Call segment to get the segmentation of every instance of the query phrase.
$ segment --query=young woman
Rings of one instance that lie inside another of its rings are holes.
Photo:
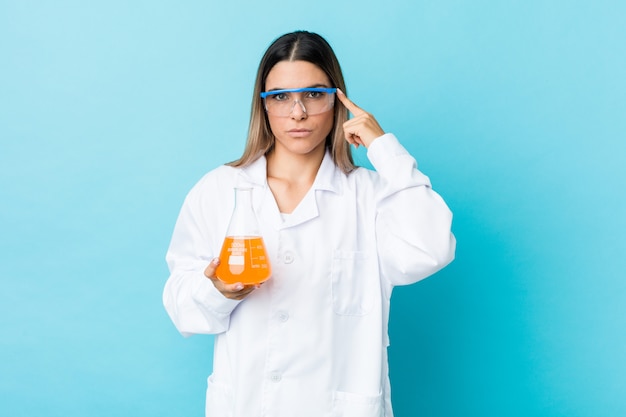
[[[415,161],[392,134],[385,133],[372,115],[358,107],[344,95],[345,86],[340,66],[329,44],[317,34],[299,31],[275,39],[262,58],[256,80],[248,140],[242,158],[207,173],[188,193],[178,219],[166,258],[171,272],[162,297],[166,310],[182,335],[215,334],[213,374],[208,379],[206,416],[257,417],[392,416],[387,357],[389,303],[393,286],[415,283],[447,265],[454,258],[455,240],[451,232],[451,213],[442,199],[431,188],[429,179],[417,170]],[[219,255],[233,208],[233,188],[251,187],[254,208],[271,263],[272,275],[263,285],[226,284],[220,280]],[[350,146],[364,146],[375,171],[353,166]]]

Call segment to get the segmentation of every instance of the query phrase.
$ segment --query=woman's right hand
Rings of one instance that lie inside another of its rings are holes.
[[[204,274],[207,278],[211,280],[216,289],[227,298],[234,300],[241,300],[248,296],[253,291],[257,288],[259,288],[259,285],[245,285],[241,283],[227,284],[218,279],[216,275],[216,270],[220,262],[219,258],[214,258],[205,269]]]

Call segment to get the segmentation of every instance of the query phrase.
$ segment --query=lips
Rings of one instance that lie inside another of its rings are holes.
[[[308,129],[296,128],[298,129],[291,129],[287,132],[290,136],[295,137],[304,137],[310,135],[313,131]]]

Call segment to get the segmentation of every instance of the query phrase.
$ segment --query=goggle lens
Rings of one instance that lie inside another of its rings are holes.
[[[302,88],[300,89],[277,90],[261,93],[267,113],[279,117],[287,117],[291,115],[296,105],[300,105],[303,112],[310,116],[324,113],[330,110],[334,107],[336,88]]]

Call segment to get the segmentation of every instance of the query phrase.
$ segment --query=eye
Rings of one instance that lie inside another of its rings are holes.
[[[279,93],[275,94],[269,95],[269,97],[271,100],[278,101],[285,101],[289,100],[289,95],[286,93]]]
[[[321,91],[309,91],[306,97],[309,99],[321,99],[325,96],[325,92]]]

